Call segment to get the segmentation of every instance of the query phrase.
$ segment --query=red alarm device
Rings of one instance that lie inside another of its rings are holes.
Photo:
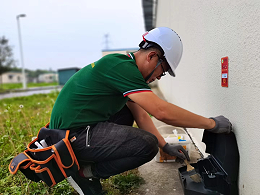
[[[228,87],[228,57],[225,57],[221,58],[221,86],[224,87]]]

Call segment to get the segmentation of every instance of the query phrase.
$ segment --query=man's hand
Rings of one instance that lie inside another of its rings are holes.
[[[231,132],[232,128],[232,125],[228,119],[221,115],[222,116],[213,117],[209,118],[214,120],[216,124],[214,128],[210,129],[205,129],[213,133],[227,133],[227,134]]]
[[[162,148],[164,152],[172,156],[176,156],[177,157],[176,161],[180,161],[180,162],[186,159],[189,161],[190,161],[190,159],[186,150],[180,145],[169,145],[167,142],[163,148]]]

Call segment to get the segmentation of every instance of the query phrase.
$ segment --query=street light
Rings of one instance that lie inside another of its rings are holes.
[[[20,49],[21,61],[22,67],[23,83],[23,89],[26,89],[27,88],[26,83],[26,77],[24,67],[23,55],[22,46],[21,32],[20,27],[19,18],[22,17],[26,17],[26,15],[24,14],[19,14],[21,15],[17,15],[16,20],[17,18],[18,29],[18,33],[20,45]]]

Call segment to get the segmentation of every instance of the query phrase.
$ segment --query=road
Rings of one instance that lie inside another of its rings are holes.
[[[25,96],[29,96],[35,94],[40,94],[40,93],[44,94],[49,93],[54,90],[59,90],[59,91],[63,88],[60,86],[51,86],[47,87],[42,87],[32,88],[28,88],[27,91],[22,91],[22,90],[19,92],[12,92],[8,93],[0,94],[0,100],[2,99],[16,97]]]

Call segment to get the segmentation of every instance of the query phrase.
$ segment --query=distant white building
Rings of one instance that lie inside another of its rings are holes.
[[[11,71],[9,72],[3,73],[1,77],[0,75],[1,78],[2,76],[2,83],[22,83],[23,79],[22,73],[20,72],[15,71]],[[27,78],[27,73],[26,76]]]
[[[139,48],[123,48],[121,49],[110,49],[102,50],[102,56],[103,56],[114,53],[127,54],[131,52],[134,52],[139,50]]]
[[[48,83],[57,82],[58,80],[58,74],[56,73],[47,73],[43,74],[40,74],[38,77],[38,82],[43,82]]]

